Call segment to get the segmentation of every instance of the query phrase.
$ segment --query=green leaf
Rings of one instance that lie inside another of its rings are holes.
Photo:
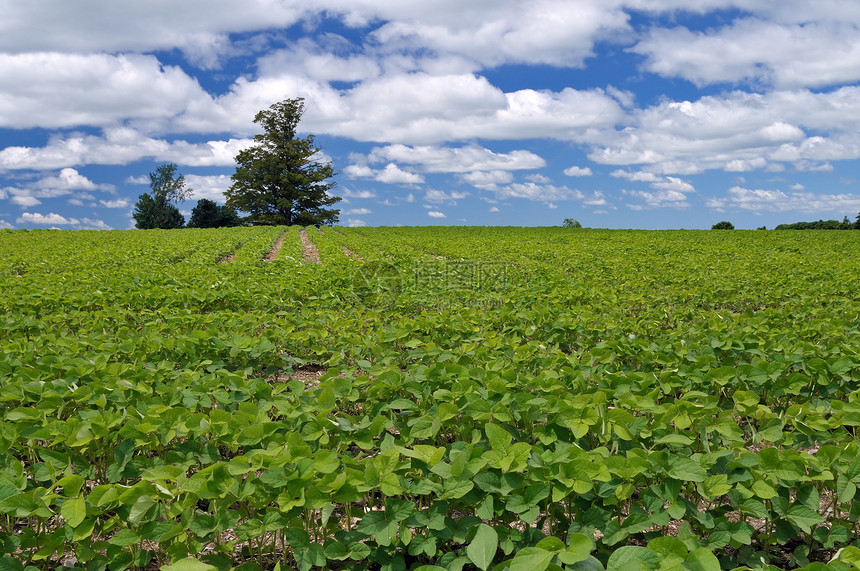
[[[321,544],[312,543],[307,548],[296,552],[296,557],[297,565],[300,571],[308,571],[313,567],[323,567],[326,563],[326,557],[324,548]]]
[[[659,566],[660,560],[660,556],[656,553],[646,548],[637,546],[626,546],[615,550],[609,558],[606,569],[608,571],[653,571]]]
[[[566,551],[558,554],[560,561],[566,565],[572,565],[588,559],[592,550],[594,549],[594,541],[589,537],[580,533],[571,533],[568,537],[568,543]]]
[[[511,562],[510,567],[510,571],[544,571],[550,564],[555,554],[549,551],[535,547],[527,547],[519,550]]]
[[[795,504],[788,511],[785,516],[787,520],[801,528],[804,532],[809,533],[811,532],[811,526],[823,523],[823,519],[818,513],[803,505]]]
[[[425,415],[416,419],[409,432],[409,435],[413,438],[417,438],[421,439],[428,438],[433,438],[438,432],[441,427],[441,424],[436,416],[432,415]]]
[[[5,557],[0,560],[0,571],[24,571],[24,566],[22,562],[18,559],[9,557]]]
[[[141,541],[141,537],[138,533],[128,529],[121,529],[108,540],[108,543],[112,545],[125,546],[131,545]]]
[[[512,441],[512,435],[506,430],[493,423],[487,423],[484,427],[486,434],[492,450],[498,451],[504,453],[506,452]]]
[[[84,499],[81,495],[76,498],[69,499],[64,502],[60,510],[61,514],[73,529],[82,523],[86,516],[86,504]]]
[[[856,568],[860,568],[860,548],[852,546],[846,546],[839,551],[839,561],[847,564],[852,565]]]
[[[690,571],[720,571],[721,567],[718,559],[708,548],[700,548],[693,551],[689,554],[684,562],[684,567]]]
[[[189,557],[182,559],[171,565],[167,565],[160,568],[164,571],[218,571],[216,567],[203,562],[194,558]]]
[[[476,534],[472,541],[466,548],[466,553],[473,564],[483,571],[489,567],[494,558],[498,548],[498,535],[494,528],[488,525],[481,523],[478,527]]]
[[[682,481],[699,482],[703,482],[707,477],[707,473],[703,467],[693,459],[681,456],[673,456],[669,458],[669,467],[666,473],[671,477]]]

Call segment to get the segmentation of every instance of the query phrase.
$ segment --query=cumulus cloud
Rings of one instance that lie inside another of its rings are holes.
[[[566,175],[573,177],[585,177],[592,176],[593,173],[590,167],[571,166],[563,171]]]
[[[15,195],[10,198],[10,201],[24,208],[42,204],[40,200],[32,196],[26,195]]]
[[[122,199],[115,199],[113,200],[100,200],[99,202],[103,207],[108,208],[127,208],[130,203],[128,200]]]
[[[409,172],[402,169],[394,163],[389,163],[385,168],[375,173],[374,178],[378,181],[389,184],[419,184],[424,182],[424,177],[418,174]]]
[[[347,210],[342,214],[347,215],[366,215],[371,213],[371,210],[364,208],[355,208]]]
[[[541,184],[533,182],[527,182],[525,183],[515,183],[502,187],[495,191],[496,196],[501,199],[520,198],[536,201],[544,202],[566,200],[581,200],[585,197],[581,191],[569,188],[565,186],[557,186],[549,184]]]
[[[514,179],[513,174],[509,171],[498,171],[480,171],[458,174],[457,177],[460,181],[480,189],[487,190],[495,190],[501,185],[512,183]]]
[[[593,148],[588,157],[598,163],[621,165],[647,165],[652,174],[691,174],[717,169],[733,172],[743,172],[750,169],[781,170],[784,163],[855,159],[860,157],[860,137],[857,133],[860,125],[860,88],[851,86],[824,93],[816,93],[806,90],[782,91],[761,94],[738,91],[716,96],[706,96],[694,101],[665,101],[632,114],[629,126],[621,130],[603,130],[587,135]]]
[[[435,211],[431,210],[427,213],[429,217],[436,218],[446,218],[447,216],[443,213],[439,211]]]
[[[0,89],[3,93],[0,103],[0,127],[15,128],[63,128],[83,126],[115,126],[129,118],[145,121],[160,120],[177,116],[193,108],[211,104],[211,98],[198,83],[178,67],[164,66],[153,56],[128,54],[114,56],[105,54],[71,54],[38,52],[18,54],[0,53]]]
[[[224,192],[231,186],[232,182],[231,176],[223,175],[210,175],[206,176],[196,175],[185,175],[184,177],[188,188],[192,190],[190,200],[196,201],[205,198],[223,204],[225,200]]]
[[[5,229],[13,229],[14,227],[9,223],[4,220],[0,219],[0,230]]]
[[[736,20],[731,25],[699,32],[680,27],[668,29],[655,27],[631,51],[646,56],[645,66],[649,71],[668,77],[681,77],[701,86],[709,83],[748,81],[771,84],[778,88],[817,87],[854,82],[860,79],[860,68],[856,64],[860,55],[860,33],[856,22],[821,21],[818,14],[812,21],[791,24],[754,17]]]
[[[706,200],[706,206],[719,211],[734,209],[758,212],[786,212],[790,211],[839,215],[860,210],[860,195],[854,194],[820,194],[798,191],[787,193],[777,189],[752,189],[736,186],[729,189],[724,197],[716,197]]]
[[[74,218],[67,218],[61,215],[54,213],[50,213],[46,215],[39,213],[34,213],[24,212],[16,221],[17,223],[22,224],[46,225],[55,226],[77,225],[81,222]]]
[[[355,190],[343,187],[340,187],[338,192],[342,197],[346,198],[367,199],[374,198],[378,195],[373,191],[367,190]]]
[[[507,153],[497,153],[485,148],[475,145],[460,147],[418,146],[414,147],[398,144],[373,149],[367,159],[373,163],[392,161],[404,164],[417,165],[425,172],[461,173],[479,171],[499,171],[543,168],[546,164],[544,159],[530,151],[518,150]]]
[[[454,191],[450,192],[440,191],[442,190],[429,189],[425,194],[424,200],[431,203],[437,204],[446,203],[455,205],[457,201],[462,199],[468,196],[468,193]]]
[[[640,210],[661,208],[688,209],[690,206],[686,194],[677,190],[660,190],[656,191],[626,190],[622,190],[623,194],[639,200],[642,202],[628,203],[628,208],[635,210]]]
[[[74,133],[64,136],[54,136],[45,147],[31,147],[11,146],[0,150],[0,170],[25,169],[41,170],[88,164],[121,165],[144,159],[153,159],[157,161],[168,161],[187,166],[229,166],[235,164],[234,157],[241,150],[248,147],[252,141],[245,139],[214,140],[204,143],[192,143],[182,140],[169,141],[146,136],[136,130],[128,128],[106,129],[102,136]]]

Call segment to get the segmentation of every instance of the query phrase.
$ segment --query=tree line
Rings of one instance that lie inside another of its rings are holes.
[[[336,185],[331,179],[335,173],[330,163],[324,160],[313,136],[297,137],[297,127],[305,108],[303,98],[292,98],[275,104],[257,114],[253,122],[262,125],[263,133],[255,135],[253,145],[235,155],[237,166],[229,189],[225,192],[226,204],[221,206],[209,199],[200,199],[192,211],[187,227],[205,228],[244,225],[316,225],[333,224],[338,221],[339,210],[328,208],[342,199],[329,193]],[[184,217],[176,205],[193,194],[174,163],[159,165],[150,175],[150,192],[140,195],[132,214],[138,229],[186,227]]]

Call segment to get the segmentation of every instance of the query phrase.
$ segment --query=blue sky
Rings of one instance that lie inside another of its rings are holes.
[[[101,0],[0,1],[0,228],[131,228],[133,203],[148,189],[148,173],[164,162],[176,162],[195,194],[179,208],[187,214],[200,197],[222,202],[238,153],[255,135],[254,114],[279,100],[304,96],[307,108],[299,129],[313,135],[335,167],[342,225],[557,225],[570,216],[586,226],[616,228],[706,228],[723,219],[745,229],[803,220],[855,218],[860,210],[860,4],[854,0],[428,0],[413,2],[385,0]]]

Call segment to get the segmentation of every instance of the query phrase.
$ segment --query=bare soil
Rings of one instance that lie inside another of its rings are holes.
[[[300,237],[302,245],[302,257],[304,262],[307,263],[321,264],[320,256],[316,247],[311,241],[308,236],[306,230],[300,230]]]
[[[363,257],[359,255],[350,249],[345,246],[342,245],[342,249],[344,253],[344,254],[353,259],[363,261]]]
[[[275,243],[270,251],[263,259],[263,261],[268,262],[274,261],[277,257],[283,245],[286,235],[285,231],[278,239]]]

